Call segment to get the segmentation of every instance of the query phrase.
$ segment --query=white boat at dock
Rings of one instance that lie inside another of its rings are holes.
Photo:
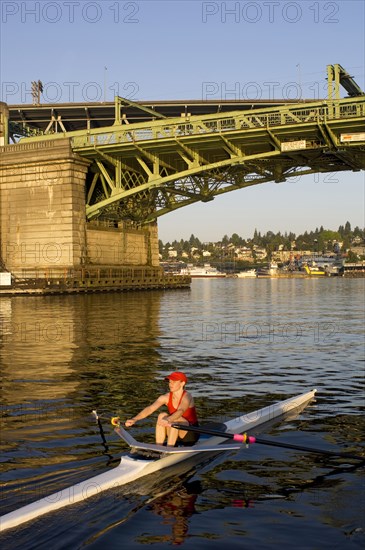
[[[213,267],[209,264],[204,264],[204,266],[195,266],[188,264],[186,269],[182,269],[180,273],[183,275],[189,275],[193,278],[221,278],[226,277],[226,273],[220,272],[217,268]]]
[[[257,277],[257,273],[256,269],[250,269],[248,270],[242,271],[237,273],[236,276],[239,278],[250,278]]]

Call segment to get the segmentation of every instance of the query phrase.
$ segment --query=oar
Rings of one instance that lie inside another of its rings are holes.
[[[268,440],[244,434],[234,434],[211,429],[187,425],[183,423],[172,423],[171,427],[181,430],[195,432],[203,434],[218,436],[223,438],[232,439],[235,441],[250,444],[257,443],[265,445],[273,446],[297,450],[307,452],[327,455],[336,457],[356,459],[356,460],[365,461],[365,456],[354,455],[353,453],[329,451],[316,448],[302,446],[286,443]]]
[[[102,441],[107,455],[111,459],[113,459],[112,455],[109,454],[109,449],[102,424],[100,420],[103,416],[104,415],[98,415],[97,411],[93,409],[92,414],[94,416],[97,423]]]

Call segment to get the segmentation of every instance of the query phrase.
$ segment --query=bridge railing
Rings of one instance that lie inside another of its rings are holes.
[[[365,97],[359,97],[300,105],[289,105],[276,108],[258,109],[249,113],[240,111],[229,113],[201,116],[188,117],[169,121],[155,121],[148,124],[142,123],[125,126],[120,126],[94,130],[81,136],[73,136],[72,141],[72,148],[77,149],[107,145],[122,144],[126,145],[144,141],[183,138],[187,136],[196,136],[213,133],[222,133],[248,129],[262,129],[309,123],[320,123],[356,117],[360,118],[365,116]]]

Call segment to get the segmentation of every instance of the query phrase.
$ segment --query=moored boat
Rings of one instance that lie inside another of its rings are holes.
[[[263,268],[259,268],[257,272],[257,277],[274,277],[277,275],[278,271],[278,265],[275,261],[271,261],[268,266]]]
[[[236,274],[238,278],[250,278],[257,277],[257,273],[256,269],[251,269],[243,271],[242,271]]]
[[[310,266],[306,264],[304,265],[304,269],[307,275],[312,276],[324,276],[327,274],[326,271],[314,265]]]
[[[27,505],[5,515],[0,518],[0,531],[15,527],[45,514],[87,499],[109,489],[115,488],[192,458],[196,459],[196,464],[204,461],[206,456],[210,454],[214,455],[242,448],[242,445],[233,442],[227,444],[225,437],[215,436],[205,439],[190,447],[169,447],[139,442],[120,426],[114,430],[130,446],[130,453],[123,455],[117,467]],[[237,434],[252,430],[252,434],[261,426],[272,420],[288,413],[298,413],[314,398],[316,390],[310,391],[238,417],[223,423],[220,431]]]
[[[226,273],[220,272],[217,268],[213,267],[209,264],[204,264],[204,266],[194,266],[188,265],[186,270],[181,270],[181,274],[185,274],[189,275],[193,278],[221,278],[226,277]]]

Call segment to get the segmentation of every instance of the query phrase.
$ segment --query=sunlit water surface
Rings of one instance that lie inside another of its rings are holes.
[[[189,377],[188,389],[194,394],[201,419],[220,422],[316,387],[318,398],[297,417],[266,430],[265,437],[300,445],[364,454],[363,440],[364,380],[364,280],[329,279],[297,280],[194,280],[190,291],[179,291],[26,298],[0,298],[1,424],[2,514],[115,466],[125,449],[105,420],[106,446],[90,413],[94,408],[108,416],[131,417],[167,389],[163,376],[173,370],[183,370]],[[127,491],[120,487],[1,534],[2,548],[100,549],[183,546],[187,548],[272,548],[275,544],[287,548],[361,548],[365,542],[363,469],[357,463],[257,444],[233,453],[222,455],[188,476],[176,475],[169,479],[159,476],[138,482]],[[152,441],[154,417],[133,427],[134,437]]]

